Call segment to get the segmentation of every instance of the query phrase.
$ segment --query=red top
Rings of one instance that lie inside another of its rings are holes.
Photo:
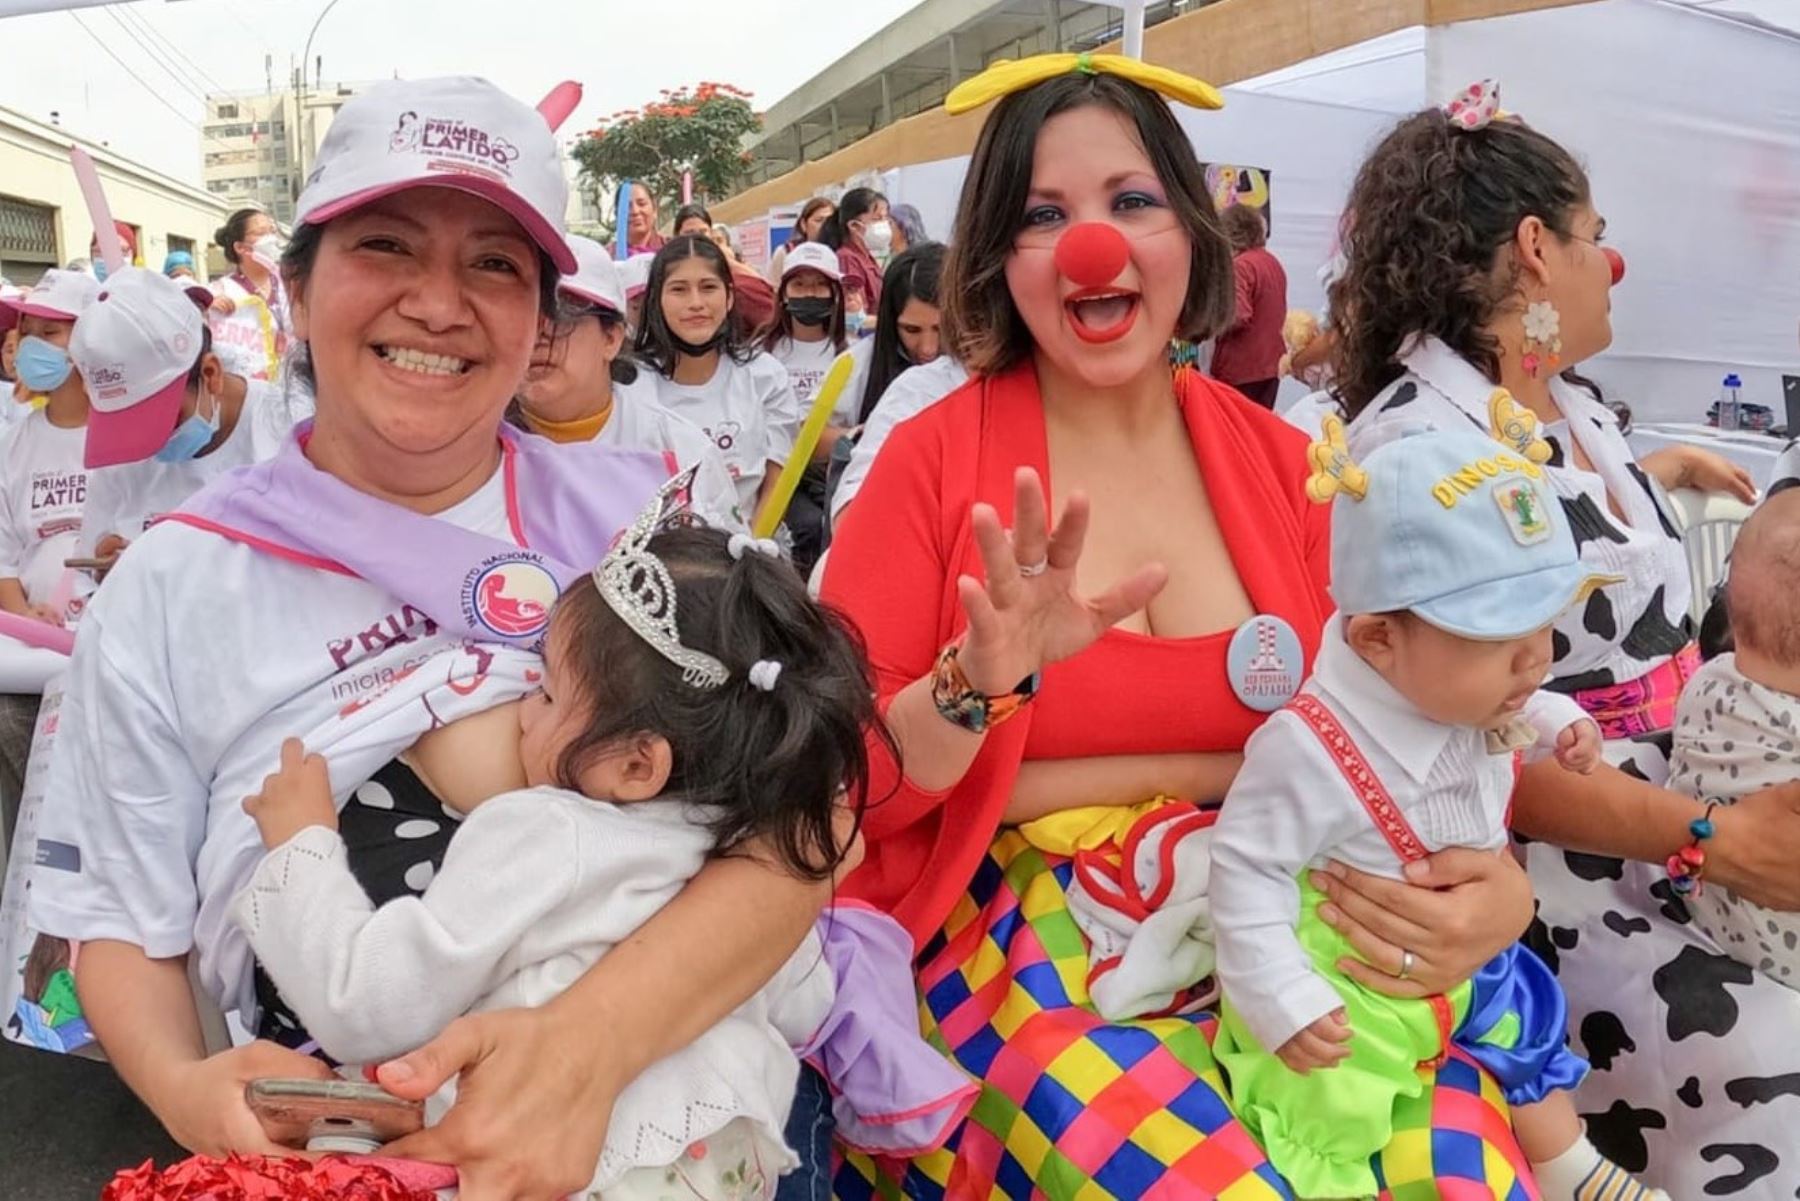
[[[869,252],[859,244],[848,241],[836,251],[845,293],[859,289],[865,297],[865,310],[872,322],[878,309],[882,288],[882,269]]]
[[[1266,716],[1242,706],[1228,684],[1225,655],[1233,630],[1192,638],[1164,640],[1114,628],[1084,653],[1048,668],[1034,705],[991,733],[963,781],[946,792],[925,792],[896,777],[893,763],[877,753],[872,805],[865,818],[866,859],[842,890],[891,912],[923,947],[968,885],[1000,825],[1021,761],[1105,755],[1238,750]],[[965,622],[955,589],[958,574],[984,575],[968,517],[973,503],[985,499],[1010,524],[1013,472],[1019,465],[1034,466],[1056,498],[1034,368],[1029,362],[991,379],[976,379],[894,431],[833,541],[822,594],[856,620],[865,636],[882,706],[929,670],[939,649],[962,632]],[[1257,611],[1282,616],[1300,635],[1309,667],[1328,612],[1329,509],[1306,501],[1305,435],[1227,388],[1188,370],[1177,376],[1177,390],[1211,503],[1242,583]]]
[[[775,290],[767,280],[745,265],[733,262],[731,270],[733,294],[732,312],[743,338],[747,340],[767,326],[776,314]]]
[[[1241,252],[1233,259],[1237,312],[1232,327],[1217,338],[1210,374],[1221,381],[1235,385],[1276,378],[1285,346],[1281,333],[1287,309],[1287,280],[1280,262],[1264,247]]]

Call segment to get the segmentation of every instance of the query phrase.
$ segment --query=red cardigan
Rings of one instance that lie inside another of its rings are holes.
[[[1088,650],[1047,670],[1038,699],[1024,714],[991,733],[966,776],[948,792],[924,792],[899,777],[891,760],[877,754],[872,804],[865,817],[866,861],[845,883],[844,891],[888,911],[924,946],[966,890],[999,826],[1022,760],[1108,755],[1239,749],[1265,716],[1239,704],[1224,674],[1229,631],[1190,639],[1158,639],[1114,629]],[[955,587],[959,573],[984,574],[969,522],[971,504],[985,499],[1010,523],[1013,470],[1033,465],[1050,486],[1045,428],[1034,369],[1029,362],[993,378],[978,378],[894,431],[834,539],[822,595],[854,618],[866,639],[882,705],[929,670],[938,650],[962,631],[964,620]],[[1178,375],[1177,390],[1211,503],[1244,586],[1258,612],[1280,614],[1300,634],[1309,666],[1328,612],[1329,510],[1305,500],[1305,436],[1228,388],[1190,371]]]

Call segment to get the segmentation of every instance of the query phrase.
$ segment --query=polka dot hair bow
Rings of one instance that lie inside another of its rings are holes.
[[[1499,106],[1499,88],[1497,82],[1490,79],[1471,84],[1446,105],[1444,110],[1453,127],[1467,133],[1484,129],[1495,120],[1507,116]]]
[[[1366,496],[1368,484],[1367,472],[1352,460],[1348,449],[1345,425],[1341,418],[1334,414],[1325,416],[1323,424],[1323,438],[1310,445],[1307,458],[1314,469],[1306,484],[1307,495],[1314,503],[1325,504],[1340,492],[1359,502]]]

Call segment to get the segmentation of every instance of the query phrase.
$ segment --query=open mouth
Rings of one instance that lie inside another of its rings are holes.
[[[451,356],[431,353],[405,347],[377,345],[374,349],[384,362],[400,370],[427,376],[450,377],[466,374],[472,366],[471,361]]]
[[[1113,342],[1128,333],[1134,324],[1140,305],[1138,294],[1116,289],[1100,288],[1082,290],[1070,296],[1065,303],[1071,326],[1079,338],[1091,343]]]

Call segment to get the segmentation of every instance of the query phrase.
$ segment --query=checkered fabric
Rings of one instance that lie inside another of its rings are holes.
[[[985,1085],[964,1128],[944,1151],[909,1162],[877,1162],[849,1155],[834,1180],[837,1201],[908,1198],[920,1201],[1027,1201],[1040,1197],[1055,1201],[1253,1201],[1294,1196],[1229,1109],[1209,1044],[1216,1024],[1212,1014],[1107,1024],[1092,1011],[1086,990],[1087,951],[1065,901],[1070,865],[1008,831],[998,840],[944,930],[919,959],[923,1026],[928,1038]],[[1537,1201],[1538,1195],[1509,1127],[1505,1101],[1494,1081],[1458,1052],[1436,1073],[1435,1088],[1397,1108],[1394,1140],[1375,1163],[1384,1201]]]

